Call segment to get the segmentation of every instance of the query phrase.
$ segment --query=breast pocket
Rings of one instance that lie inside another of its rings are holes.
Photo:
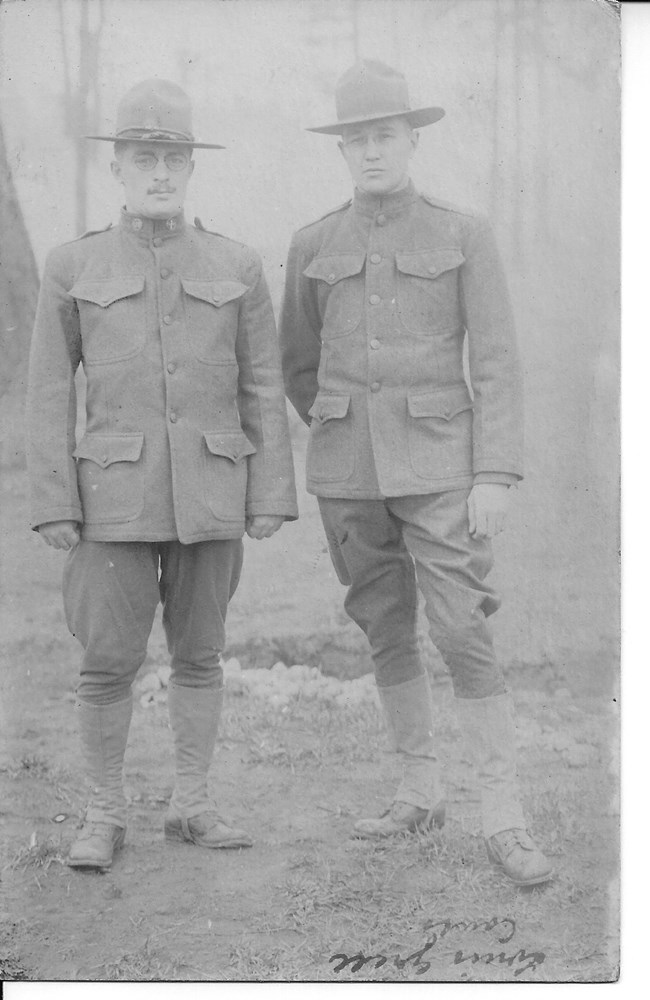
[[[458,267],[465,261],[460,249],[448,248],[435,249],[412,251],[400,251],[396,253],[397,283],[397,311],[402,324],[411,332],[424,335],[459,324],[461,319],[459,292]]]
[[[123,275],[105,279],[81,279],[69,291],[77,302],[80,318],[84,361],[89,364],[109,363],[134,357],[142,351],[145,343],[146,323],[144,296],[145,275]]]
[[[330,339],[350,333],[360,324],[363,312],[364,294],[364,279],[363,272],[366,253],[352,252],[316,257],[304,271],[304,275],[318,281],[318,298],[323,325],[321,335],[324,340]]]
[[[222,520],[244,520],[245,508],[248,468],[248,456],[255,454],[256,449],[241,430],[239,431],[205,432],[204,471],[204,497],[207,505],[215,517]]]
[[[85,524],[122,523],[134,520],[141,514],[144,506],[143,433],[123,434],[88,434],[83,437],[73,453],[77,461],[77,477]]]
[[[181,278],[184,294],[184,303],[188,333],[194,356],[202,363],[215,365],[236,363],[235,349],[239,317],[240,299],[249,288],[238,280],[222,279],[204,280]]]

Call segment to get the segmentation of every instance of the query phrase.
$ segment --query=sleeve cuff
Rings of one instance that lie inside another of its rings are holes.
[[[510,486],[515,486],[520,481],[521,477],[511,473],[489,472],[482,472],[476,474],[474,478],[474,485],[489,483],[500,484]]]

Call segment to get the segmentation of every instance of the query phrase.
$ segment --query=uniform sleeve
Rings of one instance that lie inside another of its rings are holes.
[[[274,316],[270,297],[259,257],[251,252],[245,279],[248,289],[241,299],[236,349],[239,370],[238,403],[242,428],[257,451],[249,457],[246,516],[265,515],[284,516],[286,520],[296,520],[298,513],[291,446]]]
[[[48,522],[66,520],[82,522],[82,511],[77,486],[76,465],[73,457],[77,408],[74,376],[81,359],[81,344],[78,312],[75,301],[66,290],[72,284],[66,272],[65,256],[60,249],[48,255],[41,286],[30,354],[26,417],[27,429],[26,447],[30,493],[30,520],[32,528]]]
[[[309,412],[319,390],[317,377],[321,352],[321,325],[314,283],[302,273],[309,262],[300,241],[294,236],[287,259],[285,286],[280,319],[280,345],[286,394],[304,423],[310,424]]]
[[[473,470],[475,475],[501,473],[521,480],[523,473],[523,402],[522,379],[512,312],[504,273],[490,226],[485,220],[472,219],[472,228],[465,241],[464,250],[465,261],[461,268],[461,295],[464,323],[467,331],[470,378],[474,394],[473,437]]]

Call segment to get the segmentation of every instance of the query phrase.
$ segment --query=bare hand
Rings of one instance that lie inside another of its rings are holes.
[[[246,531],[250,538],[258,539],[269,538],[281,527],[284,521],[284,516],[266,515],[257,515],[247,519],[246,527]]]
[[[510,491],[507,485],[499,483],[481,483],[474,486],[468,499],[469,527],[470,534],[476,538],[491,538],[504,530],[510,505]]]
[[[58,521],[56,522],[50,522],[40,525],[38,529],[41,536],[46,544],[57,549],[70,550],[76,547],[80,540],[80,536],[77,523],[73,521]]]

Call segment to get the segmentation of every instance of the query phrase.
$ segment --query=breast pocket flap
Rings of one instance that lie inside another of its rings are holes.
[[[248,286],[238,281],[226,279],[222,280],[218,279],[204,280],[181,278],[183,288],[186,294],[215,306],[219,307],[242,296],[248,290]]]
[[[453,248],[442,248],[418,251],[402,251],[396,252],[396,267],[402,273],[416,277],[433,279],[445,272],[459,267],[465,260],[461,250]]]
[[[204,437],[209,452],[214,455],[224,457],[236,464],[246,457],[256,453],[256,449],[251,443],[243,432],[205,432]]]
[[[141,293],[144,288],[145,279],[143,275],[125,275],[108,279],[88,280],[81,280],[74,284],[70,291],[71,295],[76,299],[89,302],[103,307],[107,307],[118,300]]]
[[[409,414],[415,418],[431,417],[450,420],[460,412],[473,408],[473,402],[466,387],[460,386],[449,389],[430,392],[412,392],[408,394],[408,406]]]
[[[362,271],[365,261],[365,253],[356,252],[316,257],[303,272],[305,276],[324,281],[331,286],[345,278],[355,276]]]
[[[309,415],[313,418],[322,423],[332,419],[342,419],[347,415],[350,404],[350,394],[326,395],[319,394],[314,403],[309,411]]]
[[[88,434],[81,439],[73,453],[74,458],[91,460],[102,468],[106,468],[110,465],[117,462],[137,462],[141,455],[144,437],[143,433],[130,433],[132,434],[116,435]]]

